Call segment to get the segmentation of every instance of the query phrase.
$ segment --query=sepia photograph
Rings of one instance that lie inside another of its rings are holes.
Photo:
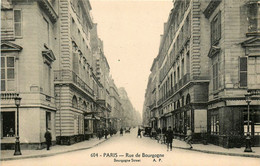
[[[260,0],[1,0],[1,64],[0,141],[1,145],[0,166],[260,166]]]

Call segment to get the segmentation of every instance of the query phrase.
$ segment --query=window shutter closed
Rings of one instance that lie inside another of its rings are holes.
[[[14,10],[14,24],[15,32],[15,36],[22,36],[22,19],[21,10]]]
[[[73,71],[77,74],[79,74],[79,60],[78,55],[79,57],[78,53],[73,53]]]
[[[247,57],[240,57],[240,86],[243,87],[247,86]]]

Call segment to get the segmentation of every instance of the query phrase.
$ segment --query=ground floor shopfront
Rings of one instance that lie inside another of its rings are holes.
[[[222,107],[208,110],[208,136],[209,134],[208,141],[211,143],[228,148],[238,147],[245,146],[245,139],[247,132],[248,125],[247,127],[247,120],[248,114],[247,105],[243,106],[234,106]],[[250,114],[249,129],[249,133],[251,137],[251,146],[260,146],[260,110],[259,106],[253,105],[250,108]]]
[[[56,127],[56,134],[57,144],[64,145],[69,145],[86,140],[93,136],[94,118],[92,117],[92,113],[95,112],[95,103],[91,94],[86,91],[83,91],[78,84],[64,83],[56,83],[55,86],[55,93],[57,94],[56,101],[57,110],[55,119]],[[59,80],[59,74],[56,79]]]
[[[245,146],[245,137],[247,133],[247,115],[248,117],[247,105],[241,106],[235,106],[221,107],[213,109],[207,109],[207,104],[190,104],[185,106],[177,109],[160,117],[156,123],[154,119],[152,124],[160,124],[159,128],[168,128],[170,125],[173,129],[175,138],[182,139],[186,136],[187,128],[191,128],[193,132],[193,143],[210,143],[227,148],[231,148]],[[252,146],[260,146],[260,109],[258,105],[251,105],[250,108],[249,134],[250,132]]]
[[[52,141],[54,145],[56,143],[55,126],[55,116],[56,112],[54,109],[50,109],[42,107],[29,107],[21,106],[19,109],[19,137],[21,149],[42,149],[46,147],[45,142],[44,134],[49,128],[52,135]],[[14,149],[15,141],[17,133],[17,107],[12,107],[6,108],[2,107],[1,110],[1,149]]]

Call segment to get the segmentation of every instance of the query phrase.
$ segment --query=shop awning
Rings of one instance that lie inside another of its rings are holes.
[[[150,121],[155,121],[159,118],[154,117],[150,119],[152,120]]]
[[[91,115],[87,115],[89,116],[85,116],[84,119],[91,120],[93,119]]]
[[[96,116],[94,116],[96,120],[100,120],[100,117]]]

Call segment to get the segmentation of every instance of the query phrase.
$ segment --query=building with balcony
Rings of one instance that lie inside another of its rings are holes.
[[[21,148],[40,149],[45,146],[45,141],[44,134],[47,128],[51,129],[53,143],[68,145],[93,137],[99,128],[108,128],[110,125],[110,113],[112,109],[110,101],[110,88],[109,65],[103,51],[103,42],[98,38],[96,30],[96,24],[93,23],[91,13],[91,3],[87,0],[40,0],[36,1],[32,0],[3,0],[1,3],[1,113],[1,148],[6,149],[13,149],[17,128],[16,107],[14,102],[14,98],[19,95],[22,99],[20,109],[19,123]],[[101,63],[97,63],[99,59]]]
[[[111,107],[110,90],[110,75],[109,77],[110,72],[110,68],[106,57],[104,53],[103,41],[98,37],[97,28],[97,24],[95,23],[91,31],[91,45],[93,57],[94,74],[95,74],[97,79],[100,83],[99,90],[100,95],[98,99],[97,98],[97,103],[99,103],[98,108],[97,107],[99,114],[100,112],[101,124],[102,128],[110,128],[111,122],[110,115],[111,111]]]
[[[150,121],[156,114],[152,112],[157,108],[159,112],[159,117],[158,121],[161,127],[173,126],[176,138],[181,138],[185,136],[187,127],[191,127],[194,134],[194,141],[206,140],[217,145],[225,147],[239,147],[243,144],[247,130],[247,104],[245,100],[245,94],[249,93],[251,96],[250,113],[250,134],[253,139],[254,146],[259,146],[259,89],[260,88],[258,63],[259,51],[259,13],[259,2],[255,0],[226,1],[222,0],[211,0],[207,1],[199,0],[184,0],[186,1],[175,0],[167,22],[164,26],[164,33],[162,36],[158,55],[153,62],[152,69],[159,67],[154,70],[160,73],[158,74],[151,69],[151,75],[155,74],[159,77],[158,86],[152,86],[148,84],[146,93],[159,91],[159,97],[153,102],[148,104],[151,114]],[[150,95],[146,95],[145,101],[151,101]]]
[[[59,31],[58,25],[58,6],[57,1],[49,1],[43,0],[35,1],[29,0],[25,1],[17,0],[3,0],[1,3],[1,126],[1,149],[13,149],[17,130],[17,113],[14,101],[14,97],[18,96],[22,98],[19,110],[19,134],[22,149],[27,148],[40,149],[44,147],[45,138],[44,134],[49,127],[53,137],[52,141],[55,145],[56,140],[55,121],[55,117],[57,110],[55,103],[55,93],[53,81],[56,60],[59,55],[59,41],[57,35]]]
[[[152,96],[149,108],[151,112],[151,120],[154,126],[162,128],[172,126],[177,137],[184,137],[186,133],[187,127],[191,127],[195,134],[195,138],[200,137],[203,132],[206,132],[207,124],[207,109],[208,89],[209,79],[207,66],[208,62],[206,51],[202,49],[201,43],[207,43],[207,39],[208,31],[204,31],[205,27],[200,25],[205,21],[200,12],[201,8],[200,3],[197,1],[184,0],[186,1],[174,1],[172,10],[170,12],[167,23],[164,24],[164,33],[161,37],[161,39],[158,56],[154,60],[151,70],[151,76],[150,74],[151,84],[151,90],[149,90]]]
[[[89,1],[75,0],[61,0],[59,3],[59,16],[58,23],[60,32],[57,34],[59,37],[59,56],[55,67],[54,76],[54,82],[57,108],[56,117],[56,126],[57,142],[60,144],[72,144],[89,138],[93,133],[93,119],[91,115],[95,110],[95,100],[94,87],[95,80],[92,76],[93,72],[93,64],[90,41],[90,31],[93,27],[93,23],[91,13],[91,6]]]
[[[111,117],[110,115],[111,121],[111,128],[116,130],[119,131],[121,127],[121,123],[120,123],[122,116],[122,105],[120,99],[119,92],[118,94],[118,89],[115,84],[113,79],[111,77],[110,80],[110,90],[111,106]]]

